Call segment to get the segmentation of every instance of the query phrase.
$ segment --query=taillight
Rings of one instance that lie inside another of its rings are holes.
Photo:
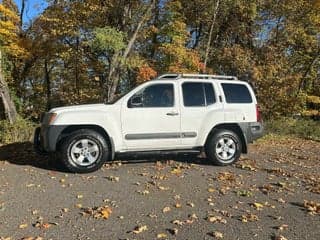
[[[260,113],[260,108],[257,104],[256,107],[256,112],[257,122],[261,122],[262,120],[261,111]]]

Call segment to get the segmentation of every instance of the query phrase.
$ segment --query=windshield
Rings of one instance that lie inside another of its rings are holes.
[[[119,100],[124,96],[130,92],[135,89],[139,86],[141,85],[138,85],[133,88],[123,92],[124,93],[116,94],[115,97],[114,96],[113,100],[107,101],[106,104],[113,104],[117,102]]]

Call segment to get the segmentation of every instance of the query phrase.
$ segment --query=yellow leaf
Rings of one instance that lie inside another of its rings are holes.
[[[179,203],[176,203],[175,206],[177,208],[181,208],[183,206]]]
[[[163,210],[163,213],[169,212],[171,210],[170,207],[166,206],[168,207],[163,208],[162,212]]]
[[[102,216],[102,218],[107,219],[108,219],[111,213],[112,213],[112,209],[110,207],[106,207],[104,208],[100,211],[100,212]]]
[[[157,234],[157,238],[159,239],[163,238],[167,238],[167,235],[164,233],[159,233],[161,234]]]
[[[176,175],[181,174],[181,172],[182,172],[180,168],[175,168],[171,170],[172,175],[173,174],[178,174]]]
[[[27,228],[28,226],[28,224],[26,223],[22,224],[20,224],[19,227],[21,229]]]
[[[143,232],[148,230],[147,225],[142,225],[144,226],[137,226],[133,231],[133,233],[138,234],[139,234]]]
[[[252,204],[257,210],[261,210],[262,209],[264,205],[260,203],[254,203]]]
[[[216,231],[212,233],[213,236],[218,239],[222,239],[223,238],[223,234],[220,232]]]

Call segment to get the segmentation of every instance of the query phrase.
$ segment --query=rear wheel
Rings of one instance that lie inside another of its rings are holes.
[[[88,129],[84,129],[73,132],[62,144],[61,147],[61,159],[66,168],[72,172],[83,173],[87,173],[95,171],[101,167],[108,158],[109,152],[108,144],[103,136],[96,132]]]
[[[237,161],[241,155],[241,151],[242,147],[241,142],[237,134],[232,131],[224,129],[219,129],[214,132],[208,141],[206,145],[206,153],[208,158],[216,165],[223,166],[231,164]]]

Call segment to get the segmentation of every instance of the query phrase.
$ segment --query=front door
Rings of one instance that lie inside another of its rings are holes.
[[[141,150],[174,149],[181,144],[180,135],[180,116],[177,88],[175,83],[156,82],[148,84],[123,102],[121,117],[122,125],[122,132],[126,147],[130,150]]]

